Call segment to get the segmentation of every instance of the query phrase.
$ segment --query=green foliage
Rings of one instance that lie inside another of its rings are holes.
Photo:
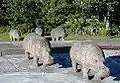
[[[49,34],[52,29],[62,24],[67,24],[67,27],[65,28],[67,31],[68,35],[72,34],[89,35],[100,35],[105,36],[113,34],[118,36],[119,32],[120,20],[119,18],[120,16],[119,12],[120,8],[120,1],[118,0],[3,0],[1,1],[0,12],[0,23],[1,21],[0,27],[2,27],[0,33],[6,32],[6,29],[10,30],[8,29],[12,28],[16,28],[22,32],[22,34],[24,34],[30,32],[36,28],[37,27],[42,25],[42,27],[44,31],[45,34]],[[110,24],[109,30],[107,30],[105,25],[107,24],[106,21],[109,21]],[[41,23],[40,20],[44,20],[44,24]],[[116,28],[110,25],[114,24],[115,24]],[[8,25],[10,28],[6,28]],[[106,16],[106,20],[105,18]]]
[[[117,25],[112,25],[112,27],[109,31],[109,36],[120,36],[120,27],[116,26]]]
[[[46,30],[51,31],[51,29],[56,27],[64,23],[65,23],[65,22],[67,18],[68,14],[70,14],[71,11],[67,11],[71,9],[71,5],[66,1],[68,0],[43,0],[42,11],[43,15],[43,19],[44,19],[46,23],[45,26]]]
[[[108,36],[109,32],[109,31],[104,28],[101,28],[100,33],[98,33],[102,36]]]
[[[26,33],[30,33],[32,29],[31,30],[31,26],[34,26],[31,24],[20,24],[16,26],[16,30],[17,29],[24,35]]]
[[[12,28],[16,28],[17,25],[18,27],[21,23],[21,25],[24,24],[31,24],[34,26],[30,26],[34,28],[36,26],[35,23],[35,19],[40,17],[39,14],[40,11],[37,7],[34,1],[35,0],[3,0],[4,4],[3,6],[5,9],[5,13],[6,11],[5,16],[5,17],[8,21],[8,26],[9,24]]]
[[[80,15],[71,15],[67,22],[66,22],[69,27],[68,26],[68,31],[69,33],[67,34],[74,34],[89,35],[95,35],[93,34],[98,35],[106,36],[107,34],[107,33],[104,22],[99,21],[99,19],[94,16],[90,16],[92,17],[90,19],[86,19],[83,17],[78,16]]]
[[[9,26],[0,26],[0,34],[4,33],[9,32],[10,29]]]
[[[6,32],[7,29],[3,27],[0,27],[0,33],[2,33]]]
[[[105,25],[105,23],[100,21],[99,20],[99,19],[94,16],[90,16],[92,17],[89,19],[88,18],[86,22],[88,23],[86,23],[88,28],[91,29],[91,33],[89,34],[94,35],[98,35],[107,36],[107,31]],[[104,33],[104,34],[103,35],[103,33]],[[106,34],[105,35],[105,33],[106,33]]]
[[[75,34],[76,33],[77,35],[77,31],[75,30],[79,29],[81,32],[82,34],[83,28],[85,25],[86,27],[85,22],[85,20],[82,16],[81,18],[79,14],[75,15],[69,15],[66,23],[68,26],[68,34]]]

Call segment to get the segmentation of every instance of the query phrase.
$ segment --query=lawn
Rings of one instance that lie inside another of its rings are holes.
[[[8,33],[0,33],[0,41],[10,41]]]
[[[100,41],[104,40],[102,41],[107,40],[111,40],[112,41],[113,40],[120,41],[120,37],[112,37],[100,36],[85,36],[75,35],[72,35],[68,36],[64,39],[69,40],[100,40]]]
[[[102,41],[107,40],[113,41],[112,40],[120,41],[120,37],[107,37],[103,36],[105,37],[101,36],[85,36],[75,35],[72,35],[68,36],[64,39],[67,40],[99,40],[101,41],[104,40]],[[8,33],[0,33],[0,41],[10,41],[10,39]],[[24,34],[23,37],[25,36]]]

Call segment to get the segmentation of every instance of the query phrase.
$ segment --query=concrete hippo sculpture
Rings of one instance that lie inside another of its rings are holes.
[[[35,31],[35,33],[41,36],[43,32],[44,31],[40,28],[36,28]]]
[[[70,51],[70,55],[72,62],[72,67],[75,72],[77,72],[77,68],[79,67],[82,71],[83,75],[83,78],[88,79],[89,74],[90,75],[94,75],[94,78],[92,79],[102,79],[109,76],[109,69],[104,65],[105,57],[103,52],[101,48],[97,45],[96,45],[89,43],[85,42],[81,42],[79,43],[74,43],[71,48]]]
[[[28,58],[31,59],[33,58],[34,59],[34,63],[38,66],[44,65],[45,66],[50,65],[54,63],[54,59],[53,58],[50,54],[51,50],[50,47],[51,49],[50,44],[46,39],[47,38],[45,38],[34,33],[31,33],[29,34],[24,38],[23,43],[23,48],[25,49],[25,53],[26,53]]]
[[[65,30],[64,29],[65,25],[62,25],[58,26],[58,27],[53,29],[51,32],[52,41],[58,41],[60,37],[62,41],[63,39],[64,41],[65,34]]]
[[[20,31],[16,29],[11,29],[13,30],[10,30],[9,34],[11,41],[14,40],[15,41],[16,40],[20,40],[21,36],[21,35]]]

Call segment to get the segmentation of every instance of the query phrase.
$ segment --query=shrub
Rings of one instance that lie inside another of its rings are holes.
[[[0,34],[7,32],[9,32],[10,29],[9,26],[0,26]]]
[[[21,33],[22,34],[28,33],[31,32],[32,28],[33,25],[31,24],[20,24],[15,27],[15,28],[19,30]]]

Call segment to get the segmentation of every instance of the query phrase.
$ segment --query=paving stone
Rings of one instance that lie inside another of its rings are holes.
[[[15,65],[13,65],[6,59],[2,57],[0,57],[0,73],[6,72],[4,73],[10,72],[14,72],[19,71],[13,66]]]

